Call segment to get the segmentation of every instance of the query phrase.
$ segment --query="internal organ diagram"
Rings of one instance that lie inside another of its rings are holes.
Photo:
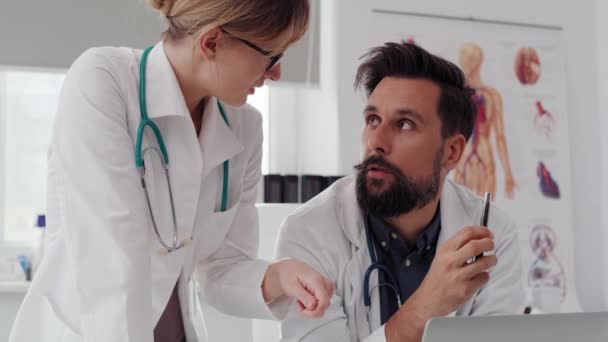
[[[550,137],[553,131],[556,124],[556,121],[553,115],[549,111],[545,109],[540,101],[536,101],[536,114],[534,118],[534,126],[538,134],[544,136],[548,138]]]
[[[562,302],[566,295],[566,288],[564,271],[563,267],[555,255],[554,250],[557,243],[557,237],[552,228],[546,225],[537,225],[532,230],[530,237],[530,247],[535,256],[535,260],[533,261],[529,270],[528,279],[528,285],[533,288],[536,287],[551,287],[560,288]]]
[[[537,176],[539,179],[539,187],[542,194],[546,197],[554,199],[560,199],[560,192],[558,184],[552,176],[545,164],[540,160],[537,167]]]
[[[484,83],[481,78],[481,68],[483,61],[483,51],[477,43],[464,43],[459,49],[459,63],[466,76],[467,84],[475,90],[473,97],[477,107],[477,114],[472,136],[466,147],[462,158],[455,171],[454,181],[463,185],[480,195],[490,191],[494,199],[497,190],[496,169],[494,157],[494,148],[491,142],[491,135],[495,137],[496,151],[503,167],[505,178],[504,190],[508,198],[513,198],[517,184],[513,176],[510,164],[504,128],[503,100],[501,94],[495,89]]]
[[[417,45],[416,41],[413,37],[409,37],[406,39],[407,38],[402,38],[401,40],[401,44],[408,44]]]
[[[530,47],[523,47],[517,52],[514,65],[515,69],[515,74],[517,78],[522,85],[532,85],[536,84],[540,77],[541,71],[541,64],[540,59],[536,50]]]

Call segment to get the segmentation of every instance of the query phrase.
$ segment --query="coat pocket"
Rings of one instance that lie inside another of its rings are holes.
[[[220,248],[232,226],[234,219],[239,207],[238,202],[237,204],[223,212],[218,212],[210,214],[208,218],[203,221],[203,226],[195,237],[195,241],[197,248],[197,256],[195,260],[200,260],[205,258],[212,254]]]

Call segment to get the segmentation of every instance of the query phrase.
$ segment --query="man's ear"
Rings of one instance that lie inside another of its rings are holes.
[[[212,59],[217,55],[217,50],[225,36],[222,31],[218,28],[214,28],[204,33],[199,39],[198,44],[198,49],[200,54],[207,59]]]
[[[467,142],[466,138],[461,134],[455,134],[445,139],[444,144],[444,151],[442,165],[448,172],[455,169],[463,155]]]

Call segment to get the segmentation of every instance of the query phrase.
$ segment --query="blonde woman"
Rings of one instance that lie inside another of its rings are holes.
[[[262,126],[260,113],[246,104],[247,97],[266,81],[280,79],[280,58],[285,50],[302,36],[307,27],[309,8],[307,0],[149,0],[167,21],[168,27],[161,42],[145,50],[107,47],[89,49],[75,61],[65,78],[49,155],[48,224],[44,257],[25,298],[12,331],[10,341],[108,341],[161,342],[205,341],[205,329],[197,292],[201,289],[206,301],[227,314],[259,318],[281,318],[286,304],[295,299],[302,315],[316,318],[324,313],[334,289],[330,281],[302,262],[286,259],[271,263],[256,258],[258,243],[258,219],[254,204],[261,175]]]

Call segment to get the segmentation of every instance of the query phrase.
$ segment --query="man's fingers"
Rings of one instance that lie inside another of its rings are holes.
[[[474,276],[471,280],[471,286],[477,290],[483,286],[488,282],[490,277],[488,272],[482,272]]]
[[[487,238],[493,238],[493,234],[487,227],[475,226],[470,226],[462,229],[451,238],[445,243],[444,248],[447,248],[448,250],[455,251],[460,249],[469,242],[473,240],[477,240]]]
[[[463,265],[471,258],[481,254],[485,252],[489,252],[494,250],[495,246],[494,241],[490,238],[484,238],[472,240],[468,242],[458,250],[456,252],[454,255],[454,261],[459,265]]]
[[[497,264],[497,256],[493,255],[488,255],[481,258],[477,259],[472,263],[465,266],[463,270],[464,272],[464,277],[467,279],[471,279],[479,275],[479,274],[486,273]]]

